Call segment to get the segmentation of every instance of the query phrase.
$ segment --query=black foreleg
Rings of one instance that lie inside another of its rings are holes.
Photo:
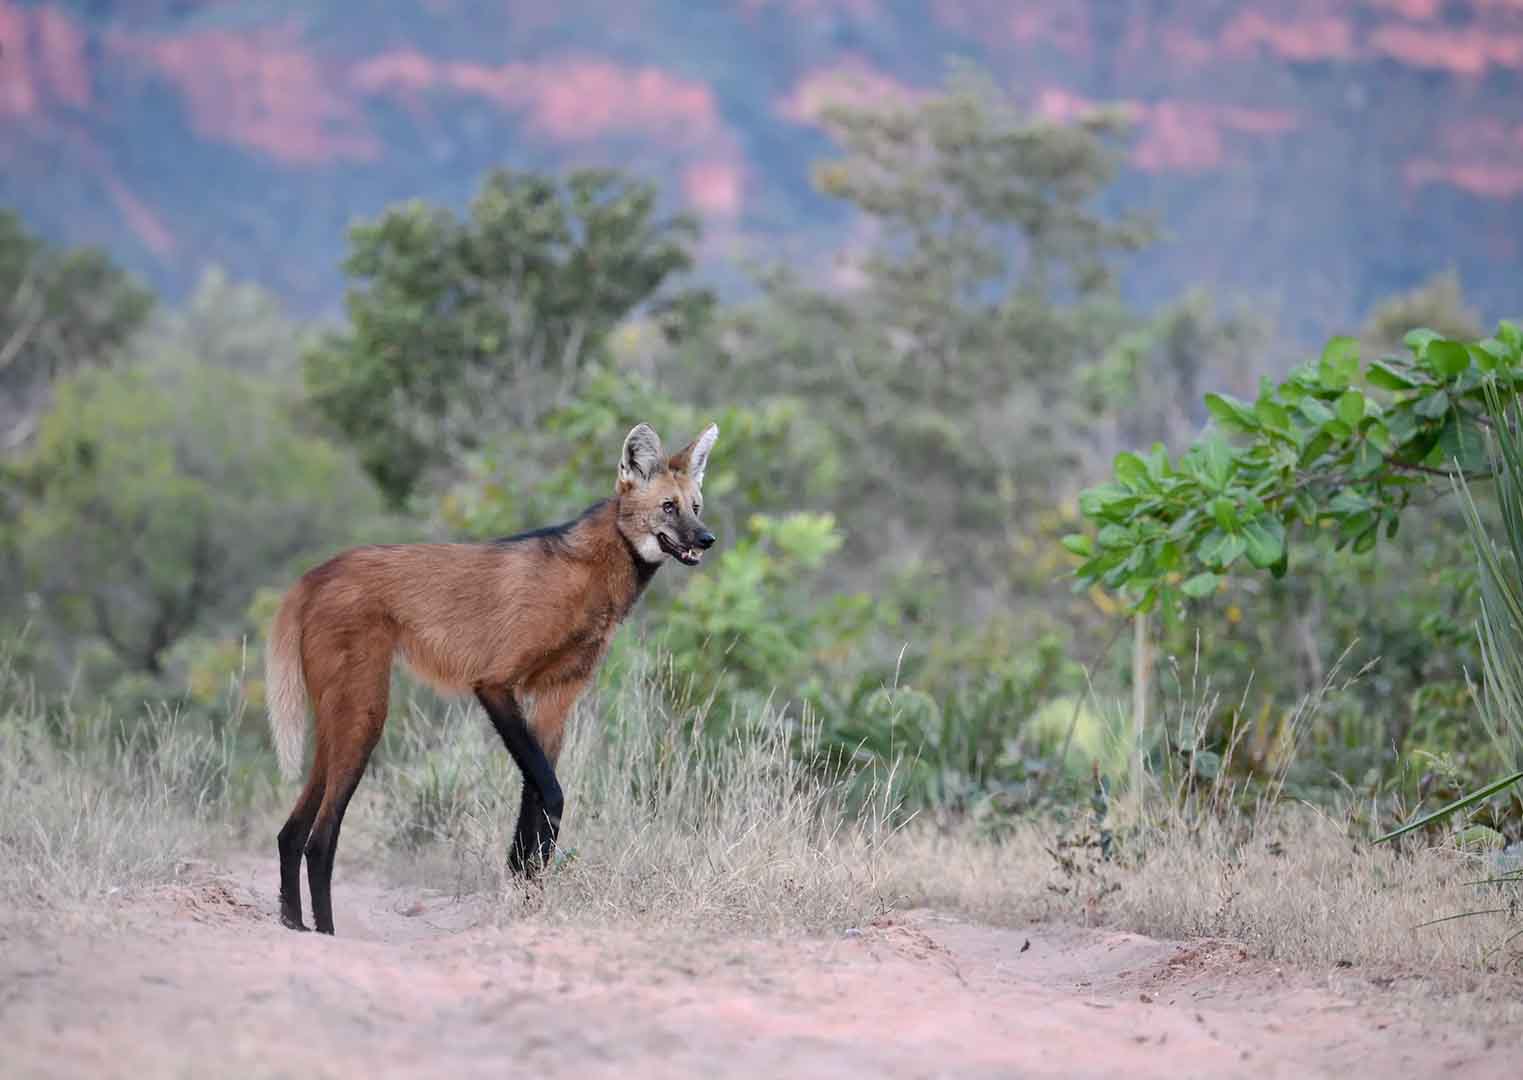
[[[536,857],[542,862],[548,858],[553,846],[553,827],[547,818],[543,805],[536,788],[526,780],[512,846],[509,853],[509,867],[516,874],[532,874]]]
[[[531,732],[515,695],[507,689],[478,687],[476,694],[523,776],[524,791],[508,865],[516,873],[532,874],[537,867],[547,862],[554,850],[564,806],[563,793],[550,760]]]

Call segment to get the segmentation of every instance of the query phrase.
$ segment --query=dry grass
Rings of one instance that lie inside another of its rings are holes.
[[[207,737],[176,729],[176,718],[161,716],[166,735],[154,752],[134,746],[110,747],[107,735],[91,748],[61,746],[55,737],[38,733],[42,714],[13,708],[0,714],[0,901],[8,907],[48,907],[71,901],[83,901],[169,879],[177,862],[212,845],[220,829],[215,821],[194,809],[204,790],[204,767],[216,752]]]
[[[880,890],[896,904],[955,910],[980,921],[1007,925],[1042,919],[1072,921],[1170,938],[1214,937],[1241,941],[1265,958],[1295,964],[1460,972],[1519,969],[1519,885],[1467,885],[1489,875],[1483,859],[1446,848],[1399,852],[1354,840],[1340,824],[1306,807],[1284,807],[1253,823],[1211,824],[1191,830],[1154,826],[1143,834],[1119,840],[1115,861],[1102,861],[1092,849],[1062,850],[1062,830],[1049,823],[1023,823],[1000,842],[911,830],[893,839],[878,856]],[[1432,924],[1432,919],[1484,909],[1493,913]]]
[[[861,923],[887,908],[934,907],[1000,925],[1047,918],[1166,936],[1236,938],[1279,962],[1463,975],[1517,967],[1518,887],[1465,885],[1487,875],[1479,860],[1452,850],[1374,848],[1341,821],[1304,807],[1284,805],[1251,818],[1232,813],[1153,816],[1141,828],[1116,819],[1114,858],[1101,859],[1086,826],[1026,820],[995,840],[966,826],[944,831],[918,821],[896,831],[881,804],[860,818],[840,814],[834,792],[801,768],[782,734],[765,729],[718,746],[688,740],[687,725],[647,689],[607,702],[597,723],[586,709],[563,758],[569,805],[563,834],[566,856],[535,895],[506,874],[503,861],[518,805],[519,778],[487,724],[469,708],[401,710],[347,818],[339,863],[384,866],[392,877],[489,898],[499,917],[606,925],[690,925],[768,933],[812,933]],[[291,791],[272,787],[273,759],[241,760],[235,750],[169,715],[151,716],[152,740],[111,737],[108,720],[88,721],[66,711],[50,717],[11,680],[0,713],[0,901],[10,913],[78,903],[172,879],[179,860],[241,849],[270,850]],[[1510,906],[1512,911],[1420,927],[1440,915]]]
[[[1519,930],[1519,884],[1479,886],[1469,884],[1492,876],[1484,857],[1445,848],[1414,848],[1401,852],[1354,838],[1346,825],[1307,807],[1287,806],[1266,815],[1246,830],[1213,823],[1192,834],[1163,832],[1126,876],[1109,905],[1112,919],[1144,933],[1177,936],[1210,935],[1245,941],[1265,956],[1295,963],[1336,964],[1428,970],[1483,970],[1518,965],[1523,955],[1509,939]],[[1494,913],[1436,923],[1437,918],[1488,909]]]
[[[392,874],[497,896],[503,918],[520,918],[531,909],[540,918],[574,922],[696,924],[761,931],[816,932],[858,923],[883,905],[878,880],[889,831],[882,813],[849,818],[838,810],[834,791],[804,771],[779,728],[766,725],[719,743],[691,739],[691,719],[673,716],[648,685],[608,703],[596,719],[591,704],[581,708],[559,768],[567,796],[560,863],[544,879],[543,893],[528,893],[505,871],[505,856],[518,811],[521,779],[498,739],[476,710],[451,705],[439,718],[411,710],[398,735],[412,747],[381,768],[364,801],[357,798],[347,821],[365,822],[366,841],[390,852]],[[433,823],[442,842],[412,846],[420,821]]]

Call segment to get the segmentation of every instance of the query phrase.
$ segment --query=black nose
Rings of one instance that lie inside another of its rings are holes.
[[[715,543],[716,537],[711,532],[703,531],[696,536],[695,541],[701,549],[708,549]]]

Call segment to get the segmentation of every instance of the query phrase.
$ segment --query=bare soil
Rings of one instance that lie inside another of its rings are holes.
[[[830,938],[760,938],[666,928],[559,926],[545,913],[502,927],[477,903],[338,873],[334,887],[339,937],[291,933],[277,924],[272,860],[186,867],[179,884],[113,901],[105,912],[0,923],[0,1076],[21,1077],[584,1076],[1165,1077],[1517,1077],[1523,1032],[1463,1026],[1414,1009],[1389,982],[1352,971],[1282,971],[1230,941],[1176,942],[1047,924],[1012,930],[978,926],[928,910],[890,915]]]

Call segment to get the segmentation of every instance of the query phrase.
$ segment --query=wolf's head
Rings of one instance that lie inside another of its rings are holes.
[[[615,490],[619,500],[618,526],[643,560],[657,564],[670,555],[688,566],[699,565],[703,552],[715,543],[715,535],[702,523],[702,483],[708,456],[718,436],[718,427],[710,423],[694,441],[668,458],[664,456],[659,438],[651,427],[643,423],[633,428],[626,437],[620,457]]]

